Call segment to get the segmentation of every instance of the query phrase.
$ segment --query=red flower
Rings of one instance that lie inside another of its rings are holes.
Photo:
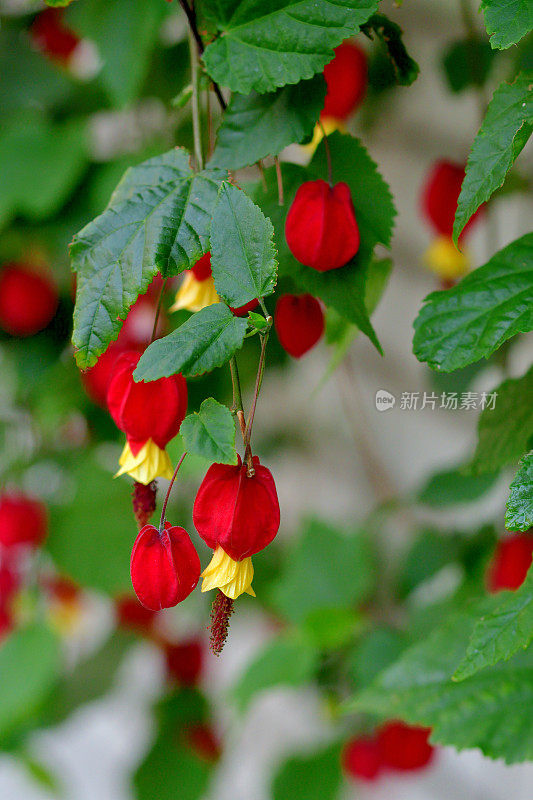
[[[156,617],[157,612],[147,608],[139,603],[138,599],[134,596],[128,595],[124,595],[115,599],[115,609],[118,625],[124,629],[138,631],[143,633],[147,633],[151,627]]]
[[[339,120],[345,120],[359,107],[366,93],[367,81],[367,58],[365,52],[357,45],[350,41],[345,41],[335,49],[335,58],[324,67],[324,75],[327,86],[327,91],[324,108],[321,115]]]
[[[448,237],[452,236],[454,221],[457,207],[457,203],[465,173],[464,165],[445,160],[438,160],[432,167],[423,186],[421,202],[422,212],[434,229],[437,234]],[[481,208],[472,217],[464,228],[463,235],[479,217]]]
[[[186,274],[185,278],[177,292],[174,305],[169,310],[174,311],[182,309],[196,312],[212,304],[220,302],[220,298],[217,294],[212,276],[211,253],[209,252],[201,257]],[[258,305],[258,299],[253,299],[243,306],[235,308],[229,307],[235,316],[244,316]]]
[[[191,269],[192,272],[197,281],[203,281],[207,279],[212,276],[211,259],[211,253],[207,252],[195,263]]]
[[[47,327],[56,313],[58,305],[58,293],[50,277],[25,266],[21,264],[12,263],[4,267],[0,275],[0,326],[9,334],[20,337],[31,336]]]
[[[495,592],[506,589],[515,590],[521,586],[531,565],[533,556],[533,534],[528,532],[523,534],[517,533],[498,542],[493,558],[488,568],[487,577],[488,588],[491,592]]]
[[[322,180],[306,182],[299,187],[287,217],[285,229],[287,243],[293,256],[303,264],[319,271],[326,271],[344,266],[359,250],[360,238],[349,188],[346,183],[338,183],[332,186]]]
[[[282,347],[295,358],[299,358],[315,346],[322,336],[324,329],[324,316],[320,303],[311,294],[297,295],[285,294],[278,299],[275,311],[275,328]]]
[[[118,342],[113,342],[99,358],[95,365],[89,369],[81,373],[81,379],[85,389],[92,401],[103,408],[107,408],[107,392],[110,380],[112,375],[115,362],[119,356],[123,351]]]
[[[47,514],[45,506],[39,501],[20,493],[4,492],[0,497],[0,544],[6,547],[21,545],[32,546],[39,546],[47,535]]]
[[[173,527],[167,521],[162,533],[152,525],[148,524],[139,532],[133,547],[131,557],[131,577],[134,590],[139,600],[145,608],[155,611],[173,606],[182,601],[193,591],[199,580],[201,567],[198,555],[186,531],[180,527]]]
[[[203,662],[203,651],[201,643],[196,639],[193,639],[175,644],[168,642],[165,646],[165,657],[168,676],[182,686],[193,686],[197,684],[202,670]]]
[[[380,751],[375,737],[357,736],[347,742],[343,748],[342,757],[343,768],[347,774],[353,777],[370,781],[376,779],[382,767]]]
[[[406,771],[417,770],[427,765],[431,760],[434,754],[434,747],[428,742],[431,729],[408,725],[400,721],[391,721],[384,724],[377,732],[377,742],[382,763],[386,766],[397,770]]]
[[[220,743],[211,726],[205,723],[199,723],[188,726],[185,730],[185,736],[186,740],[195,753],[200,757],[210,762],[216,761],[220,757],[221,751]]]
[[[63,9],[57,8],[48,8],[37,15],[31,27],[31,35],[38,48],[52,58],[62,62],[67,62],[80,41],[77,35],[62,23]]]
[[[253,476],[248,477],[246,465],[243,465],[239,456],[238,465],[213,464],[209,469],[198,491],[193,508],[193,522],[201,537],[212,550],[219,546],[236,562],[253,555],[267,546],[277,534],[280,523],[280,509],[275,484],[271,473],[266,467],[261,466],[257,457],[253,458],[255,472]]]

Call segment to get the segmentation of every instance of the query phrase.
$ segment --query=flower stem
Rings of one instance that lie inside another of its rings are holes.
[[[194,147],[195,157],[197,170],[203,170],[203,157],[202,142],[200,124],[200,117],[198,83],[198,62],[199,52],[196,40],[192,29],[189,27],[189,42],[190,54],[191,72],[192,96],[191,101]]]
[[[254,471],[252,458],[251,445],[250,443],[257,402],[262,383],[265,366],[265,356],[269,335],[268,331],[261,335],[261,349],[253,399],[249,417],[244,436],[245,452],[245,459],[248,464],[248,474],[250,478]]]
[[[177,476],[179,470],[187,454],[186,450],[181,457],[176,467],[171,480],[169,484],[165,498],[163,504],[159,528],[159,533],[162,534],[165,520],[165,515],[168,502],[172,488]]]
[[[277,178],[278,194],[278,204],[283,207],[284,203],[284,193],[283,180],[280,161],[278,156],[275,156],[274,160],[275,164],[276,174]]]
[[[319,119],[319,126],[322,131],[325,149],[327,162],[328,178],[328,182],[332,187],[333,183],[333,176],[332,165],[331,152],[330,150],[328,136],[324,127],[323,123]]]
[[[155,340],[157,328],[158,323],[161,309],[163,296],[167,285],[168,277],[163,282],[159,295],[156,310],[152,332],[149,344],[150,344]]]

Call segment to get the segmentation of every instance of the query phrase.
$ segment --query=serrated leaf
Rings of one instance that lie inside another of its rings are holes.
[[[383,14],[374,14],[362,28],[363,32],[371,39],[376,36],[383,45],[391,63],[397,83],[404,86],[410,86],[416,79],[420,70],[418,64],[409,55],[403,41],[403,32],[400,26]]]
[[[467,164],[465,176],[458,201],[453,231],[453,237],[456,242],[465,225],[482,203],[488,200],[496,189],[503,185],[507,173],[526,144],[533,129],[533,71],[528,71],[519,74],[513,84],[502,83],[495,92],[487,110],[485,117],[472,146]]]
[[[533,650],[514,656],[509,662],[501,662],[459,683],[452,680],[454,670],[464,655],[473,629],[481,612],[490,613],[500,601],[496,596],[487,599],[482,607],[476,603],[472,609],[454,615],[421,642],[410,648],[390,667],[378,675],[373,684],[347,704],[347,711],[364,711],[388,718],[397,717],[411,723],[432,727],[432,741],[461,749],[478,747],[486,755],[493,758],[502,758],[508,763],[531,759],[533,755],[533,730],[531,723],[530,711],[533,701]]]
[[[183,421],[180,428],[180,434],[183,438],[185,449],[189,452],[212,462],[236,465],[238,460],[235,445],[235,420],[228,408],[212,398],[208,398],[202,402],[198,412],[188,415]]]
[[[501,593],[498,596],[501,602],[492,610],[480,618],[475,624],[466,653],[453,675],[454,680],[463,681],[485,668],[503,660],[507,661],[520,649],[526,649],[533,638],[533,569],[530,569],[525,581],[516,591]]]
[[[504,49],[516,43],[533,28],[533,8],[529,0],[482,0],[481,7],[484,13],[485,25],[493,48]]]
[[[318,659],[318,652],[311,644],[301,637],[290,634],[274,639],[268,644],[256,655],[234,687],[232,693],[241,711],[245,710],[254,696],[263,691],[280,685],[289,686],[299,686],[310,681],[317,665]]]
[[[505,380],[495,391],[497,394],[494,409],[487,407],[480,415],[478,426],[478,444],[470,468],[473,473],[491,472],[512,463],[516,463],[528,448],[530,439],[533,435],[533,367],[522,378]]]
[[[221,186],[214,211],[210,237],[212,273],[216,289],[220,297],[231,307],[238,308],[252,300],[271,294],[274,290],[277,278],[277,269],[276,250],[273,239],[274,230],[271,222],[244,192],[224,181]]]
[[[457,504],[468,503],[476,500],[483,496],[494,484],[498,476],[498,472],[481,475],[470,475],[461,468],[456,468],[437,473],[430,477],[418,493],[418,501],[435,508],[452,506]]]
[[[247,319],[234,316],[228,307],[219,303],[207,307],[196,313],[172,333],[152,343],[143,354],[134,373],[134,380],[139,381],[152,381],[181,372],[186,377],[201,375],[225,364],[242,344],[247,326]]]
[[[82,368],[91,367],[110,342],[118,336],[123,320],[139,294],[145,291],[158,270],[166,277],[189,268],[208,250],[208,234],[219,185],[224,173],[213,170],[192,174],[187,151],[176,148],[128,170],[113,195],[106,210],[75,236],[70,249],[73,269],[77,272],[77,292],[73,338],[78,365]]]
[[[206,47],[203,57],[208,73],[214,81],[244,95],[251,91],[268,92],[286,84],[294,84],[321,71],[334,55],[334,49],[345,39],[354,34],[377,8],[378,0],[281,0],[270,6],[251,0],[244,0],[229,7],[225,4],[211,4],[211,18],[216,20],[221,35]]]
[[[446,49],[442,57],[442,65],[448,87],[455,93],[459,93],[472,86],[480,87],[484,85],[491,71],[496,53],[485,38],[478,36],[470,36],[452,42]]]
[[[465,277],[461,282],[451,289],[430,294],[414,323],[415,333],[413,343],[413,352],[420,361],[426,362],[434,369],[449,372],[488,357],[507,340],[518,333],[530,332],[533,328],[533,234],[526,234],[495,254],[488,262]]]
[[[518,471],[510,487],[510,493],[506,508],[505,524],[507,529],[513,531],[525,531],[533,526],[533,451],[530,451],[520,463]]]
[[[311,754],[293,757],[285,762],[274,777],[272,791],[273,800],[291,800],[302,797],[302,790],[305,786],[305,800],[334,800],[338,795],[342,777],[342,773],[340,768],[341,748],[339,744],[335,744]]]
[[[317,75],[313,79],[264,94],[252,93],[246,96],[234,94],[229,104],[217,133],[217,144],[209,165],[237,169],[253,163],[270,155],[276,155],[291,143],[300,142],[312,135],[314,128],[324,104],[326,89],[325,81],[322,75]]]

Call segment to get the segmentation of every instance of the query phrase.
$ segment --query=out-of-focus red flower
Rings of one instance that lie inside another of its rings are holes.
[[[147,608],[142,605],[134,595],[123,595],[115,599],[115,609],[118,625],[125,629],[145,633],[149,632],[157,616],[157,612]]]
[[[433,164],[423,186],[421,200],[422,213],[433,228],[436,234],[446,237],[452,237],[454,220],[457,208],[457,203],[465,173],[465,165],[442,159]],[[471,228],[482,212],[482,207],[471,218],[463,231],[462,236]]]
[[[490,592],[497,592],[501,590],[515,590],[521,586],[531,565],[533,557],[533,533],[528,532],[524,533],[517,533],[498,542],[494,555],[489,565],[487,573],[487,582]]]
[[[62,8],[47,8],[37,15],[30,29],[31,38],[37,47],[50,58],[64,63],[68,62],[80,41],[79,37],[70,29],[64,25]]]
[[[188,726],[185,731],[185,736],[186,740],[196,754],[200,757],[210,762],[218,761],[221,751],[220,743],[212,727],[205,723],[196,724]]]
[[[0,496],[0,544],[7,548],[21,545],[38,547],[47,535],[47,514],[45,506],[40,501],[19,492],[11,492],[5,491]]]
[[[291,355],[296,358],[300,358],[317,344],[324,332],[324,316],[321,305],[318,300],[309,294],[300,295],[284,294],[277,301],[274,318],[276,331],[282,347]]]
[[[423,768],[432,760],[435,749],[428,741],[432,729],[415,726],[410,726],[403,722],[393,720],[380,727],[377,732],[377,742],[381,761],[383,765],[396,770],[405,771],[417,770]]]
[[[203,665],[203,651],[201,642],[196,639],[191,639],[177,643],[166,643],[164,649],[167,672],[170,679],[183,686],[192,686],[196,685],[200,677]]]
[[[81,591],[79,586],[68,577],[59,575],[47,576],[43,579],[43,587],[51,596],[55,600],[61,603],[74,603],[78,601]]]
[[[209,251],[201,257],[186,274],[184,280],[176,294],[174,305],[170,308],[172,312],[183,309],[196,312],[210,305],[220,302],[220,299],[216,291],[212,274],[211,255]],[[243,306],[235,308],[229,307],[235,316],[244,316],[258,305],[258,300],[254,299]]]
[[[344,121],[359,107],[365,95],[367,86],[367,58],[365,53],[356,43],[349,41],[345,41],[335,49],[335,58],[324,67],[324,75],[327,86],[327,91],[324,108],[321,114],[322,118],[331,118]]]
[[[292,254],[300,263],[322,272],[341,267],[353,258],[359,249],[360,237],[349,187],[343,182],[331,186],[322,180],[304,182],[299,188],[288,213],[285,229],[287,243]]]
[[[50,276],[43,272],[37,271],[25,265],[16,263],[11,263],[4,266],[0,273],[0,327],[9,334],[19,337],[31,336],[47,327],[56,313],[59,298],[56,287]]]
[[[381,761],[381,756],[377,741],[375,737],[365,736],[356,736],[347,742],[344,747],[342,753],[342,764],[345,772],[352,777],[369,781],[375,780],[378,776],[382,766]]]

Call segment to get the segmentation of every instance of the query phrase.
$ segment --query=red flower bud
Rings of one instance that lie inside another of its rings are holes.
[[[118,625],[124,629],[137,631],[143,633],[148,633],[156,617],[157,612],[147,608],[140,604],[136,596],[124,595],[115,599],[115,610]]]
[[[213,551],[218,545],[236,562],[253,555],[267,546],[277,534],[280,523],[280,509],[275,484],[271,473],[266,467],[261,466],[257,457],[253,458],[255,474],[248,478],[246,465],[243,465],[239,456],[238,465],[213,464],[209,469],[198,491],[193,508],[193,522],[200,536]]]
[[[45,506],[39,501],[19,493],[4,492],[0,497],[0,544],[6,547],[21,545],[39,546],[47,535],[47,515]]]
[[[58,293],[50,277],[20,264],[13,263],[4,267],[0,275],[0,327],[8,333],[15,336],[22,337],[31,336],[47,327],[56,313],[58,302]]]
[[[107,391],[115,363],[118,357],[123,351],[117,342],[113,342],[99,358],[95,365],[81,374],[81,379],[85,389],[91,400],[98,405],[107,408]]]
[[[324,329],[324,317],[321,305],[311,294],[297,295],[285,294],[279,298],[276,305],[274,321],[277,334],[282,347],[295,358],[299,358],[315,346],[322,336]]]
[[[366,93],[367,81],[367,60],[365,52],[357,45],[350,41],[345,41],[335,49],[335,58],[324,67],[324,75],[327,86],[327,91],[324,108],[321,115],[339,120],[345,120],[359,107]]]
[[[176,644],[168,643],[165,646],[165,657],[168,676],[180,685],[185,686],[194,686],[198,681],[202,670],[203,662],[203,650],[201,644],[196,638]]]
[[[381,760],[381,755],[378,747],[377,740],[373,737],[357,736],[347,742],[343,748],[342,757],[342,762],[345,772],[352,777],[369,781],[375,780],[382,767]]]
[[[253,299],[244,305],[240,307],[234,308],[230,306],[230,309],[235,316],[242,317],[247,316],[248,312],[253,310],[258,304],[258,299]]]
[[[377,740],[382,762],[384,765],[397,770],[408,771],[420,769],[430,762],[434,754],[434,748],[428,741],[431,729],[408,725],[400,721],[390,721],[382,726],[377,733]]]
[[[186,740],[195,753],[200,757],[210,762],[217,761],[221,754],[221,748],[220,743],[212,727],[205,723],[201,723],[189,726],[185,730],[185,736]]]
[[[198,555],[186,531],[180,527],[173,527],[167,522],[162,533],[152,525],[148,524],[139,532],[133,547],[131,557],[131,577],[134,590],[139,600],[145,608],[155,611],[173,606],[182,601],[193,591],[199,580],[201,567]]]
[[[63,24],[63,8],[48,8],[37,15],[31,27],[31,35],[37,47],[51,57],[63,62],[67,62],[80,41],[77,35]]]
[[[140,354],[136,352],[124,352],[115,362],[108,388],[107,399],[109,410],[117,426],[126,433],[131,450],[134,455],[139,451],[146,441],[151,438],[159,448],[164,449],[167,443],[176,436],[186,413],[187,403],[187,388],[185,380],[181,374],[147,383],[141,382],[137,383],[132,379],[133,372],[140,358]]]
[[[437,233],[444,236],[451,237],[457,207],[457,203],[465,173],[464,165],[445,160],[438,160],[432,167],[423,186],[421,201],[422,212]],[[464,228],[463,235],[479,217],[481,208],[472,217]]]
[[[526,532],[521,534],[517,533],[498,542],[495,552],[487,571],[487,583],[490,591],[495,592],[506,589],[515,590],[521,586],[531,565],[533,557],[533,533]]]
[[[360,238],[353,205],[348,185],[342,182],[331,186],[323,180],[304,182],[299,188],[287,216],[285,231],[287,243],[293,256],[303,264],[319,271],[326,271],[344,266],[359,250]]]

